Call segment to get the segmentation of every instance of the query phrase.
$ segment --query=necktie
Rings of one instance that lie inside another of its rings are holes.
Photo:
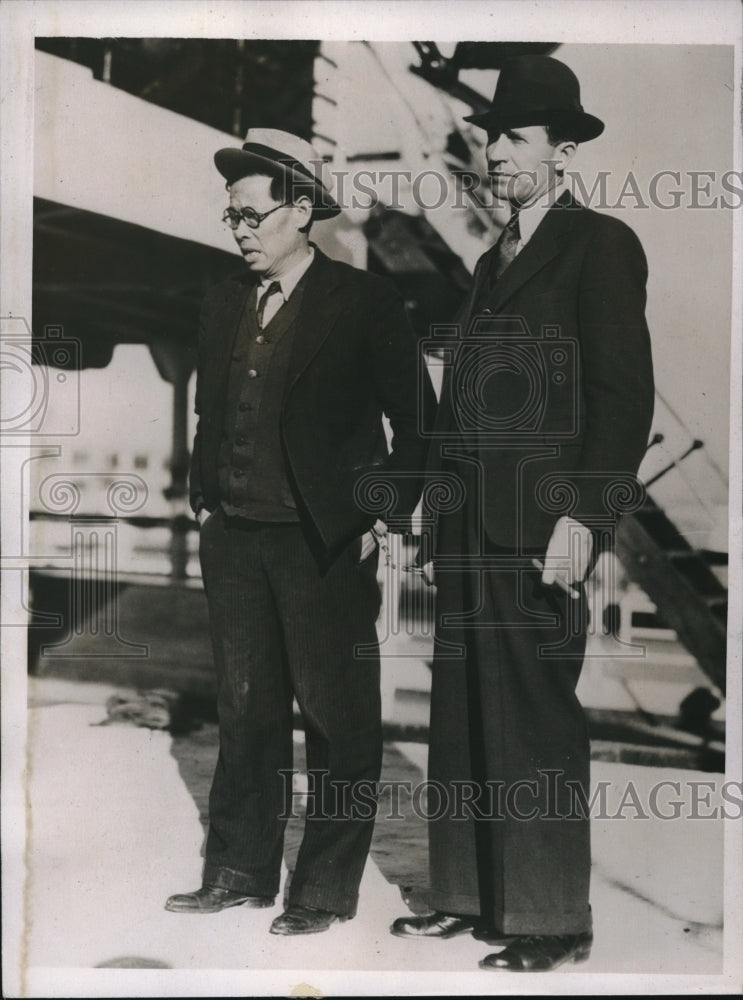
[[[264,324],[264,317],[269,300],[274,294],[281,294],[281,286],[279,281],[274,281],[269,284],[267,289],[260,299],[257,308],[256,316],[258,327],[263,330]]]
[[[491,266],[490,277],[491,286],[497,282],[515,257],[520,236],[518,217],[518,212],[514,212],[511,218],[502,231],[496,244]]]

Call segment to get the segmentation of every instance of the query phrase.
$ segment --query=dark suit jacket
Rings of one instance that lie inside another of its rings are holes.
[[[328,566],[350,540],[366,531],[378,517],[391,519],[399,525],[412,513],[421,490],[427,446],[418,429],[418,394],[429,407],[436,402],[425,367],[419,364],[416,340],[406,318],[402,302],[392,286],[383,278],[332,260],[316,248],[297,320],[281,416],[281,441],[287,469],[301,516],[320,562]],[[200,321],[196,405],[199,417],[191,462],[191,506],[196,511],[201,505],[213,510],[220,503],[217,469],[230,358],[250,278],[250,274],[217,285],[205,299]],[[381,414],[388,416],[393,433],[392,448],[388,455]],[[389,486],[376,494],[368,474]]]
[[[485,253],[476,266],[472,291],[460,314],[461,333],[445,376],[432,451],[432,467],[440,465],[441,447],[461,436],[482,472],[482,517],[487,535],[493,543],[511,548],[544,548],[559,517],[568,513],[592,527],[610,526],[620,511],[637,503],[636,473],[647,445],[654,400],[651,352],[645,316],[647,266],[643,250],[635,234],[623,222],[587,209],[564,192],[493,288],[488,278],[494,247]]]

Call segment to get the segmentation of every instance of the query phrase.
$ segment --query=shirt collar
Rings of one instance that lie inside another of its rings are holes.
[[[563,182],[559,180],[552,188],[533,204],[519,210],[519,226],[520,242],[522,247],[527,244],[551,207],[562,192]]]
[[[265,278],[258,284],[258,297],[265,293],[269,287],[274,281],[278,281],[284,301],[288,301],[292,293],[303,276],[313,262],[315,253],[314,246],[310,245],[308,254],[297,264],[280,278],[276,279]]]

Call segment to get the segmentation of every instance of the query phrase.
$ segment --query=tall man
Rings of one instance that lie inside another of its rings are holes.
[[[230,203],[224,214],[247,265],[243,276],[217,287],[205,300],[200,329],[196,408],[199,418],[192,459],[191,502],[200,524],[200,557],[208,604],[218,687],[220,750],[210,796],[206,856],[201,889],[168,898],[167,910],[210,914],[235,905],[272,906],[279,884],[283,837],[291,792],[293,697],[304,719],[308,769],[314,790],[285,911],[271,923],[273,934],[313,933],[354,915],[374,820],[371,802],[381,763],[379,668],[375,623],[380,603],[373,515],[362,509],[372,481],[391,480],[397,488],[396,517],[411,513],[417,500],[426,447],[417,429],[418,350],[399,298],[384,280],[330,259],[309,241],[310,226],[341,211],[322,182],[319,156],[307,142],[280,130],[250,129],[243,147],[218,150],[214,163],[227,182]],[[389,454],[382,418],[388,416],[393,435]],[[433,390],[423,376],[421,391],[430,402]],[[349,808],[356,799],[366,801],[365,810]]]
[[[544,970],[589,957],[593,937],[589,899],[590,848],[587,809],[590,753],[584,714],[575,694],[585,649],[586,604],[583,582],[599,547],[610,537],[619,509],[638,493],[635,475],[646,447],[653,406],[652,362],[644,313],[647,270],[640,242],[624,223],[585,208],[563,189],[563,175],[579,143],[598,137],[604,124],[582,110],[577,79],[567,65],[546,56],[523,56],[503,65],[490,110],[466,119],[487,131],[486,161],[496,196],[510,205],[512,215],[497,243],[480,258],[462,315],[459,341],[444,347],[452,362],[443,384],[432,452],[434,472],[454,482],[465,500],[456,511],[439,516],[436,535],[437,627],[432,686],[429,780],[439,783],[449,809],[429,825],[432,915],[397,919],[391,931],[400,936],[443,938],[470,931],[504,948],[481,961],[483,969]]]

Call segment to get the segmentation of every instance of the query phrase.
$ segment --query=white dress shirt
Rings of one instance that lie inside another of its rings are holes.
[[[299,282],[314,260],[314,247],[310,245],[308,254],[285,274],[279,278],[265,278],[259,283],[257,293],[257,302],[260,302],[273,282],[278,282],[282,293],[272,294],[266,302],[263,312],[263,327],[265,327],[288,300]]]

